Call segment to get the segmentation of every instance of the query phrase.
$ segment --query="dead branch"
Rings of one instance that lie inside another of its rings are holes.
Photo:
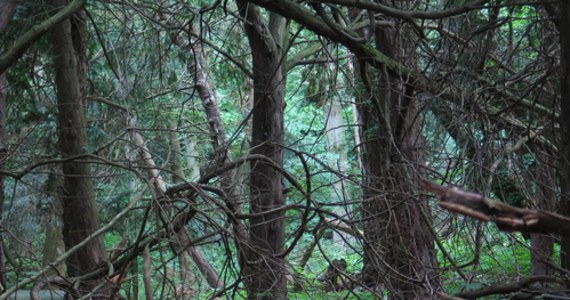
[[[558,284],[564,286],[568,286],[570,282],[565,278],[554,276],[546,276],[532,276],[521,278],[519,281],[485,287],[480,289],[462,292],[456,295],[455,296],[467,299],[474,299],[487,296],[493,295],[513,293],[529,288],[531,284],[540,282],[544,282]]]
[[[484,222],[493,221],[503,231],[515,231],[533,233],[545,233],[570,234],[570,218],[555,213],[542,210],[526,209],[515,207],[501,202],[493,201],[480,194],[465,191],[455,187],[447,187],[425,180],[422,181],[423,188],[435,194],[439,201],[440,206],[449,211],[471,217]]]
[[[323,218],[324,223],[329,227],[345,233],[353,236],[357,238],[363,238],[364,234],[362,230],[357,229],[352,226],[345,221],[340,219]]]

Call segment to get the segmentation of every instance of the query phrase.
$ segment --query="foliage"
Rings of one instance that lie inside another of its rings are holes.
[[[180,277],[182,249],[176,249],[176,235],[163,236],[179,212],[197,211],[185,227],[194,243],[229,288],[226,296],[245,297],[232,217],[248,225],[250,204],[248,181],[249,162],[236,167],[232,177],[238,203],[230,203],[221,190],[225,187],[220,175],[200,182],[190,177],[200,168],[202,176],[219,167],[202,99],[196,88],[197,56],[188,44],[198,45],[204,53],[206,76],[214,91],[228,139],[228,147],[234,162],[250,155],[252,92],[251,50],[234,3],[198,1],[88,2],[88,78],[86,92],[89,146],[85,150],[95,181],[99,219],[106,225],[143,191],[143,199],[103,235],[107,249],[125,250],[119,257],[128,257],[138,243],[160,236],[152,248],[152,287],[157,298],[171,297],[184,283]],[[409,37],[417,57],[397,63],[407,66],[417,59],[415,74],[398,73],[411,87],[421,127],[422,166],[414,166],[419,175],[443,183],[464,186],[518,207],[555,209],[560,196],[557,149],[559,104],[557,70],[559,62],[557,32],[546,6],[527,4],[504,4],[498,4],[445,18],[401,20],[376,12],[368,22],[363,12],[350,21],[352,8],[330,4],[320,13],[330,13],[335,22],[347,25],[342,34],[361,34],[360,28],[378,21],[379,26],[414,26],[417,36]],[[356,108],[375,100],[362,98],[369,91],[354,82],[362,75],[359,68],[373,68],[369,57],[357,59],[349,45],[331,42],[334,38],[315,33],[291,19],[282,62],[286,67],[284,169],[296,182],[287,181],[286,246],[296,246],[286,257],[290,268],[301,273],[304,292],[290,292],[289,299],[371,299],[376,296],[358,289],[326,292],[317,279],[332,259],[346,259],[350,275],[362,273],[365,238],[348,237],[346,241],[320,239],[305,268],[298,267],[302,256],[312,244],[325,219],[342,219],[355,230],[362,230],[362,181],[369,172],[362,166],[362,139],[375,140],[389,129],[382,115],[403,116],[407,108],[389,112],[377,106],[375,125],[364,130]],[[62,179],[57,145],[56,94],[49,39],[41,39],[29,49],[6,74],[9,84],[6,132],[9,151],[4,165],[7,177],[2,219],[7,254],[16,256],[9,265],[8,282],[12,285],[40,271],[46,226],[62,193],[55,181]],[[531,274],[530,242],[520,235],[500,233],[497,229],[459,218],[431,206],[433,231],[442,246],[436,245],[443,287],[450,294],[504,282]],[[6,52],[15,39],[50,14],[47,7],[24,0],[3,35],[0,51]],[[168,200],[152,191],[155,179],[146,175],[149,168],[132,139],[132,132],[139,132],[168,189],[191,181],[194,187]],[[341,105],[343,145],[337,152],[327,146],[326,106],[336,98]],[[189,264],[194,276],[192,290],[201,298],[216,297],[194,264]],[[122,286],[123,293],[132,292],[143,271],[143,260],[135,258],[129,270],[134,276],[131,282]],[[422,76],[442,93],[423,91],[416,76]],[[372,32],[363,33],[364,47],[373,48]],[[374,74],[397,73],[387,63]],[[433,3],[420,1],[416,9],[434,10]],[[174,163],[180,164],[184,178],[175,179]],[[129,118],[137,119],[133,128],[127,126]],[[560,256],[556,245],[552,261]],[[118,247],[122,240],[128,239],[129,245]],[[377,91],[380,85],[373,82],[371,89]],[[180,149],[173,147],[173,140],[179,141]],[[230,211],[240,205],[243,211]],[[392,156],[384,159],[396,164]]]

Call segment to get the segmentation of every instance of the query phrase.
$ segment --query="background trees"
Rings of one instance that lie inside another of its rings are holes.
[[[475,190],[487,196],[518,207],[564,211],[566,167],[564,134],[564,63],[563,6],[554,3],[498,1],[393,1],[389,3],[337,0],[314,2],[240,0],[235,3],[172,1],[57,2],[59,9],[22,0],[2,32],[0,72],[6,71],[7,101],[7,150],[2,172],[7,178],[3,218],[8,291],[54,284],[70,293],[82,293],[93,288],[82,284],[90,281],[134,299],[146,291],[146,298],[213,296],[283,299],[296,292],[331,298],[331,289],[361,297],[380,295],[397,299],[423,299],[496,284],[528,275],[549,275],[545,281],[559,283],[566,243],[565,236],[502,234],[496,228],[442,212],[419,185],[422,178]],[[42,220],[53,218],[60,197],[63,202],[63,238],[68,252],[42,267],[48,227]],[[330,265],[334,280],[323,286],[315,278]],[[65,259],[68,270],[53,277],[42,276]],[[558,286],[526,285],[536,293],[556,293]],[[331,230],[344,232],[331,241],[324,239]],[[561,238],[562,250],[553,242]]]

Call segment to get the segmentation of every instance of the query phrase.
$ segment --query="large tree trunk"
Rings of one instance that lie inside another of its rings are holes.
[[[560,211],[561,215],[570,216],[570,32],[566,29],[570,28],[570,2],[566,1],[559,1],[560,5],[559,22],[558,26],[560,33],[560,41],[561,47],[560,51],[561,91],[561,112],[560,117],[561,135],[560,139],[561,165],[561,190],[562,194]],[[563,235],[561,238],[561,262],[563,267],[570,268],[570,235]]]
[[[414,88],[405,82],[406,73],[401,77],[386,70],[369,71],[364,64],[359,64],[355,72],[364,89],[357,106],[362,120],[362,134],[363,192],[362,215],[365,238],[364,281],[371,286],[382,282],[389,291],[391,299],[428,299],[432,297],[431,292],[439,290],[439,280],[435,269],[436,265],[434,243],[434,238],[430,231],[429,210],[426,202],[421,198],[418,190],[423,153],[423,141]],[[414,46],[406,43],[407,30],[398,25],[392,28],[379,27],[374,32],[377,49],[391,57],[414,64]]]
[[[7,143],[5,138],[6,112],[6,100],[8,85],[4,73],[0,71],[0,169],[4,169],[4,160],[6,156],[7,149],[6,147]],[[18,1],[13,0],[9,1],[0,1],[0,33],[4,30],[9,21],[13,15],[17,7]],[[3,235],[0,235],[0,294],[6,289],[6,269],[4,259],[3,239]],[[0,174],[0,224],[2,220],[4,201],[4,188],[5,176]]]
[[[257,7],[242,0],[238,0],[240,15],[245,19],[244,26],[252,51],[254,94],[251,153],[264,155],[282,167],[283,159],[284,127],[283,123],[284,105],[284,80],[282,68],[282,42],[285,31],[285,19],[270,12],[269,25]],[[253,160],[251,164],[250,187],[250,211],[257,216],[250,219],[249,242],[247,252],[247,260],[243,267],[244,280],[249,299],[287,299],[286,276],[285,258],[279,256],[284,250],[284,212],[270,213],[266,212],[284,205],[285,199],[283,193],[282,174],[265,161]]]
[[[54,26],[51,33],[57,89],[59,145],[62,158],[66,158],[84,154],[88,146],[86,127],[86,107],[84,97],[84,93],[86,78],[86,66],[85,53],[87,31],[83,14],[77,12],[71,20],[67,19]],[[65,245],[67,250],[82,241],[99,228],[94,189],[91,176],[90,166],[80,160],[71,160],[63,163],[64,184],[63,195],[63,233]],[[79,276],[93,270],[96,266],[104,261],[104,248],[102,238],[94,238],[87,246],[80,249],[66,260],[68,275],[73,276]],[[82,289],[91,292],[97,282],[82,282]],[[62,7],[68,3],[64,0],[54,0],[50,2],[56,7]]]

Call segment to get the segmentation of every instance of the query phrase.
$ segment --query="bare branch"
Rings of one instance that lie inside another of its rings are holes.
[[[453,187],[449,188],[426,180],[422,181],[424,189],[434,193],[440,202],[441,207],[454,213],[460,214],[480,220],[485,222],[490,220],[496,223],[500,230],[505,231],[514,231],[534,233],[547,233],[570,234],[570,218],[554,213],[542,210],[525,209],[512,206],[501,202],[493,201],[480,194],[469,192]]]

